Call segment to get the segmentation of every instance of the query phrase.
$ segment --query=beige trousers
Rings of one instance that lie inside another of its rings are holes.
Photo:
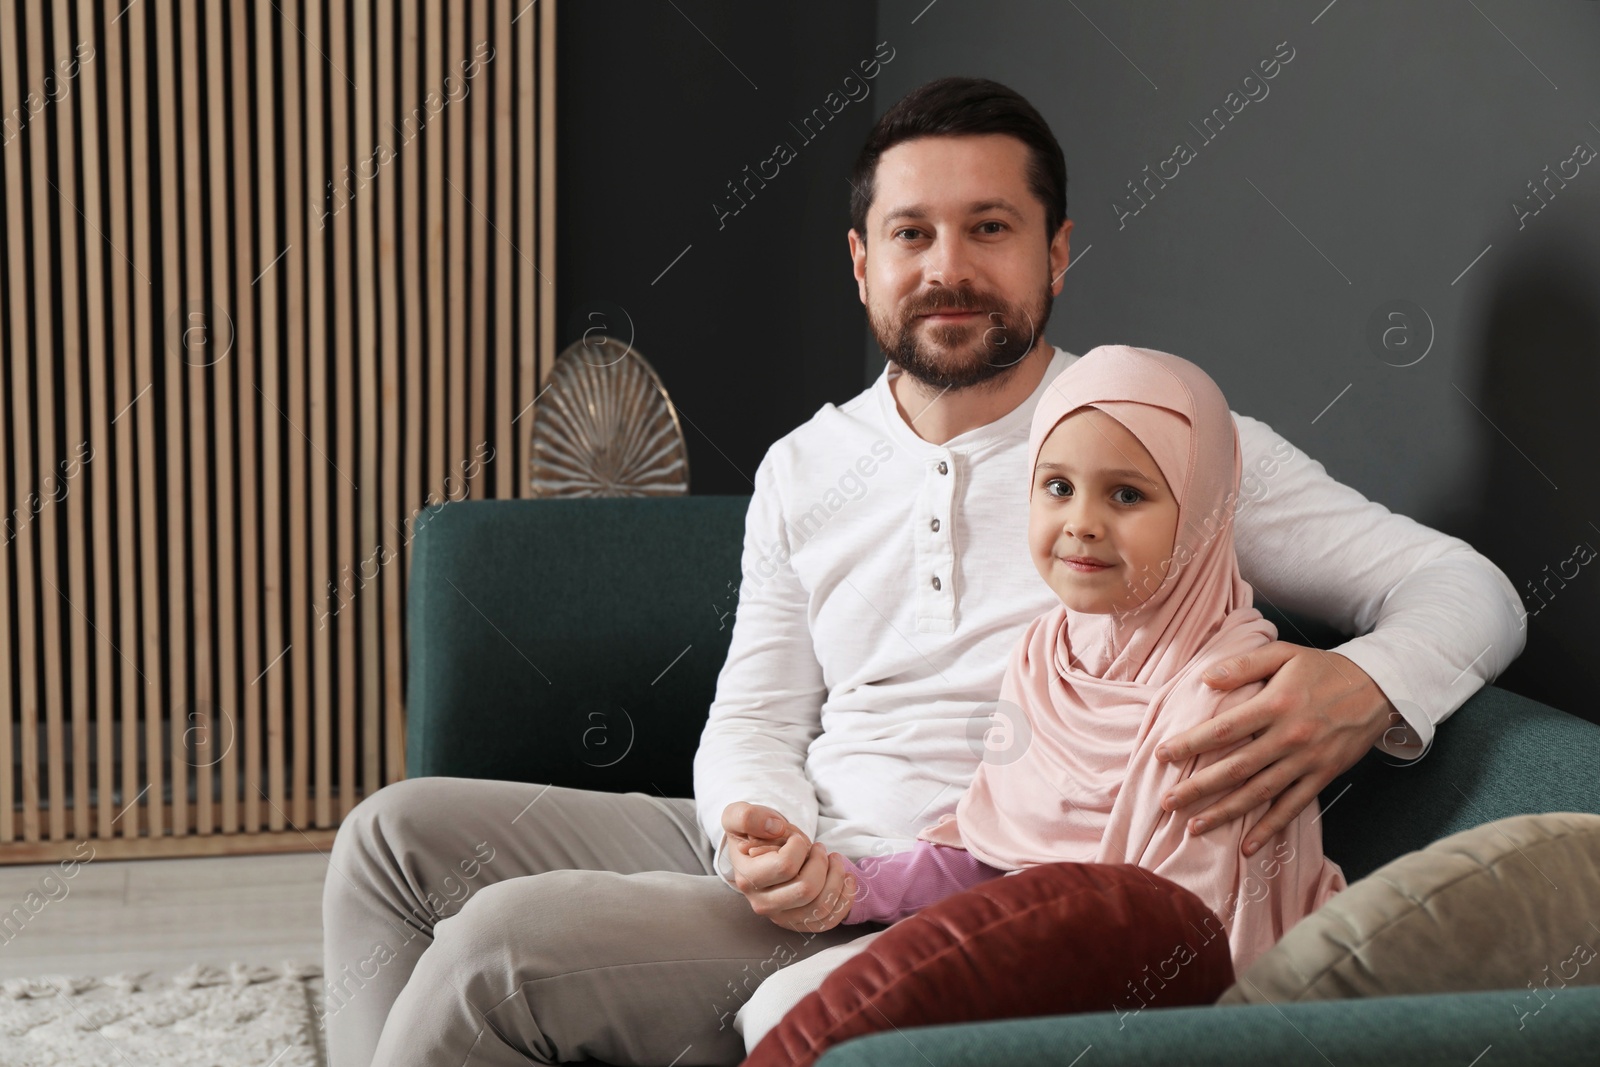
[[[618,1066],[738,1064],[746,1049],[734,1018],[767,977],[795,962],[886,928],[865,923],[813,934],[786,930],[752,911],[747,900],[713,871],[714,845],[697,825],[693,800],[477,779],[431,777],[394,782],[356,805],[337,833],[323,895],[325,994],[322,1010],[331,1067],[502,1067],[593,1059]]]

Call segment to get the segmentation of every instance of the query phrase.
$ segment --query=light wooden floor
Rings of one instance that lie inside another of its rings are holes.
[[[16,915],[10,929],[0,929],[0,979],[60,974],[106,976],[122,972],[150,971],[153,978],[169,975],[198,962],[222,968],[238,960],[252,965],[321,964],[321,893],[329,859],[320,852],[286,854],[145,860],[96,860],[79,866],[71,879],[62,879],[58,865],[0,866],[0,920],[13,913],[30,914],[24,902],[34,892],[36,910],[16,933]]]

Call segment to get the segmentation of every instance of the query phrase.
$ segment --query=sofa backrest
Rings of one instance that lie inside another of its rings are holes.
[[[464,502],[432,508],[417,519],[409,600],[408,774],[498,778],[621,792],[692,796],[692,761],[727,651],[737,607],[743,527],[749,496]],[[1408,764],[1375,751],[1322,791],[1324,848],[1352,879],[1447,834],[1512,814],[1565,810],[1600,812],[1600,727],[1508,691],[1489,686],[1474,694],[1441,728],[1425,756]],[[1287,639],[1331,647],[1343,638],[1323,625],[1263,608]]]
[[[692,761],[729,645],[740,585],[740,553],[748,496],[521,500],[445,503],[418,516],[408,600],[407,776],[450,775],[551,783],[578,788],[691,797]]]

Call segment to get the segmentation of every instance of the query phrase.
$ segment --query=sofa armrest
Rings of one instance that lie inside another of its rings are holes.
[[[1439,726],[1430,749],[1410,763],[1374,750],[1348,772],[1336,779],[1321,793],[1324,850],[1353,882],[1395,858],[1448,835],[1512,815],[1564,811],[1600,813],[1600,726],[1505,689],[1486,685]]]
[[[1298,1003],[1124,1011],[887,1031],[845,1042],[823,1056],[816,1067],[975,1067],[1003,1062],[1011,1067],[1066,1067],[1082,1055],[1082,1067],[1284,1067],[1288,1065],[1355,1067],[1468,1067],[1493,1046],[1485,1065],[1527,1067],[1592,1062],[1600,1037],[1600,987],[1569,986],[1540,1001],[1529,989]]]

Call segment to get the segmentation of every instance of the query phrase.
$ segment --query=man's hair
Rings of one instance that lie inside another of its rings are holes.
[[[1030,150],[1026,177],[1031,191],[1045,208],[1046,241],[1053,239],[1066,217],[1067,171],[1062,149],[1044,119],[1026,99],[1008,87],[989,79],[951,76],[926,83],[893,104],[876,123],[854,165],[852,176],[851,224],[864,242],[867,238],[867,214],[874,197],[875,175],[881,155],[894,145],[929,136],[1004,134],[1018,139]]]

